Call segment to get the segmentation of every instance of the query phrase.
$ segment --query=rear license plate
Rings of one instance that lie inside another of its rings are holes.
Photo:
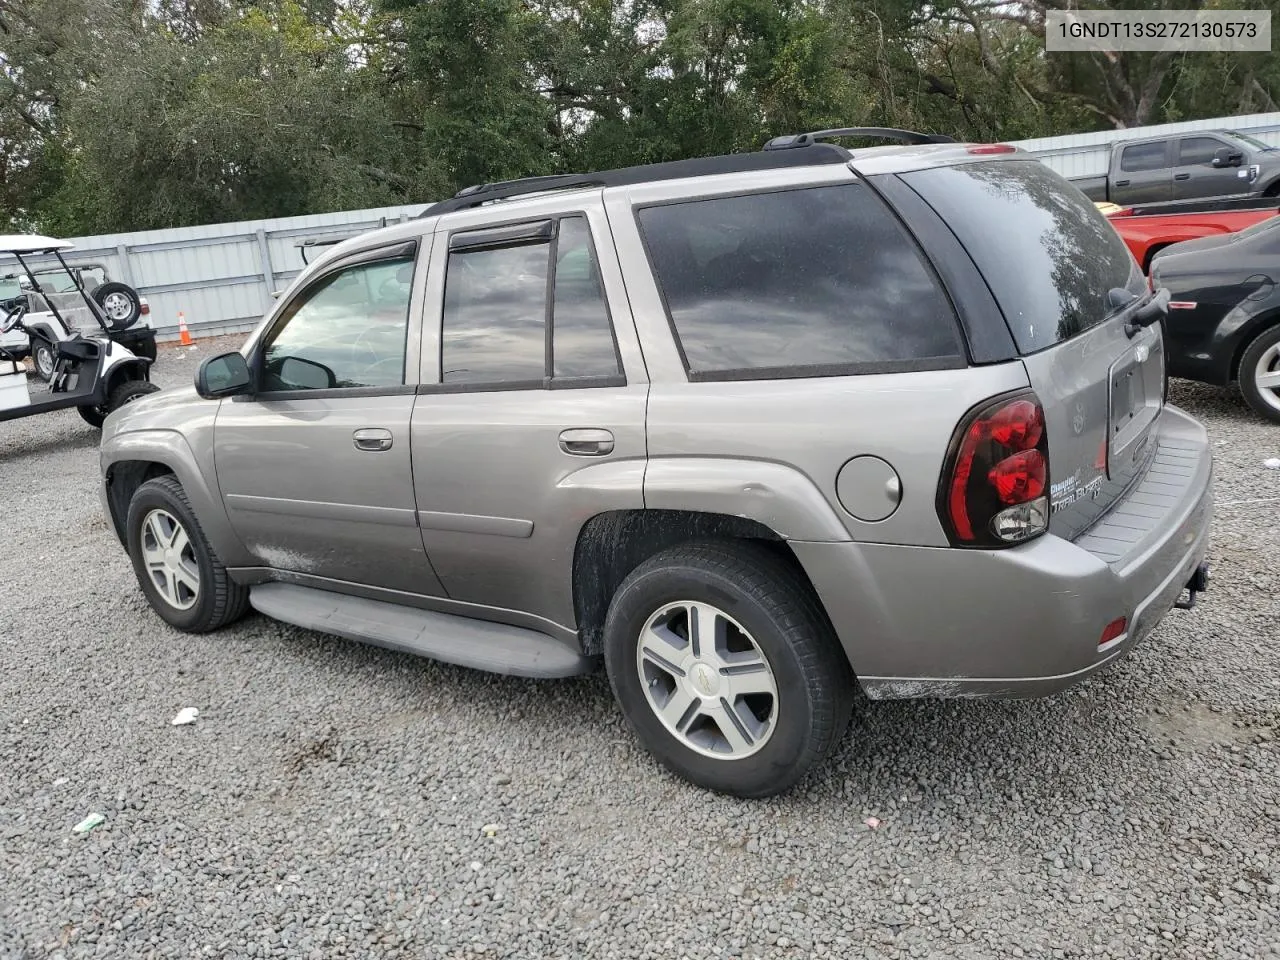
[[[1112,381],[1111,423],[1113,434],[1118,433],[1132,420],[1138,411],[1145,403],[1144,391],[1142,388],[1141,367],[1131,367]]]

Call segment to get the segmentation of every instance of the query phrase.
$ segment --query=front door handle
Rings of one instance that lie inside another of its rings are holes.
[[[1189,173],[1179,173],[1174,176],[1175,180],[1181,181],[1190,180],[1191,174]]]
[[[353,442],[356,449],[361,451],[372,452],[390,450],[393,444],[393,437],[391,431],[381,428],[362,428],[353,432]]]
[[[606,429],[584,428],[564,429],[559,436],[559,445],[563,452],[575,456],[604,456],[613,452],[615,444],[614,435]]]
[[[1131,180],[1127,179],[1123,179],[1117,180],[1114,183],[1115,186],[1126,186],[1130,185]]]

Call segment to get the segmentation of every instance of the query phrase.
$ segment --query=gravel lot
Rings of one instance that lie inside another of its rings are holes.
[[[125,555],[108,531],[96,497],[98,434],[71,412],[0,425],[0,469],[7,522],[0,549],[0,957],[835,957],[1280,957],[1280,473],[1261,464],[1280,453],[1280,430],[1251,416],[1235,393],[1177,383],[1173,398],[1210,424],[1220,471],[1211,591],[1192,613],[1176,613],[1122,666],[1056,699],[1014,703],[862,703],[836,762],[796,794],[763,804],[705,795],[657,769],[624,728],[602,676],[550,683],[497,678],[313,634],[253,616],[222,634],[195,638],[172,631],[145,608]],[[190,354],[163,348],[155,373],[161,384],[188,383],[198,360],[220,346],[207,341]],[[168,721],[186,705],[201,710],[194,726],[172,727]],[[71,827],[95,811],[107,822],[84,838]]]

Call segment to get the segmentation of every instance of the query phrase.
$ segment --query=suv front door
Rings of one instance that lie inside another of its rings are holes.
[[[409,433],[420,353],[419,336],[424,277],[414,268],[419,242],[414,240],[399,245],[365,251],[332,264],[290,299],[252,348],[248,361],[256,379],[255,393],[222,401],[215,425],[215,460],[218,481],[230,520],[242,541],[263,566],[292,574],[298,580],[337,590],[350,583],[418,595],[439,595],[440,586],[427,561],[416,524]]]
[[[495,223],[493,208],[455,213],[438,227],[428,282],[422,381],[412,423],[414,478],[422,537],[434,568],[459,611],[561,634],[575,625],[572,590],[575,544],[582,525],[595,513],[642,507],[647,379],[599,194],[568,210],[562,197],[523,206],[519,222]]]

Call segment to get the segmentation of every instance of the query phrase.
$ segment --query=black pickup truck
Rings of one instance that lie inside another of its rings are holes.
[[[1113,145],[1108,173],[1102,176],[1071,179],[1073,183],[1093,201],[1106,201],[1123,206],[1174,201],[1190,201],[1223,197],[1280,197],[1280,150],[1246,134],[1232,131],[1196,131],[1177,135],[1121,141]]]

